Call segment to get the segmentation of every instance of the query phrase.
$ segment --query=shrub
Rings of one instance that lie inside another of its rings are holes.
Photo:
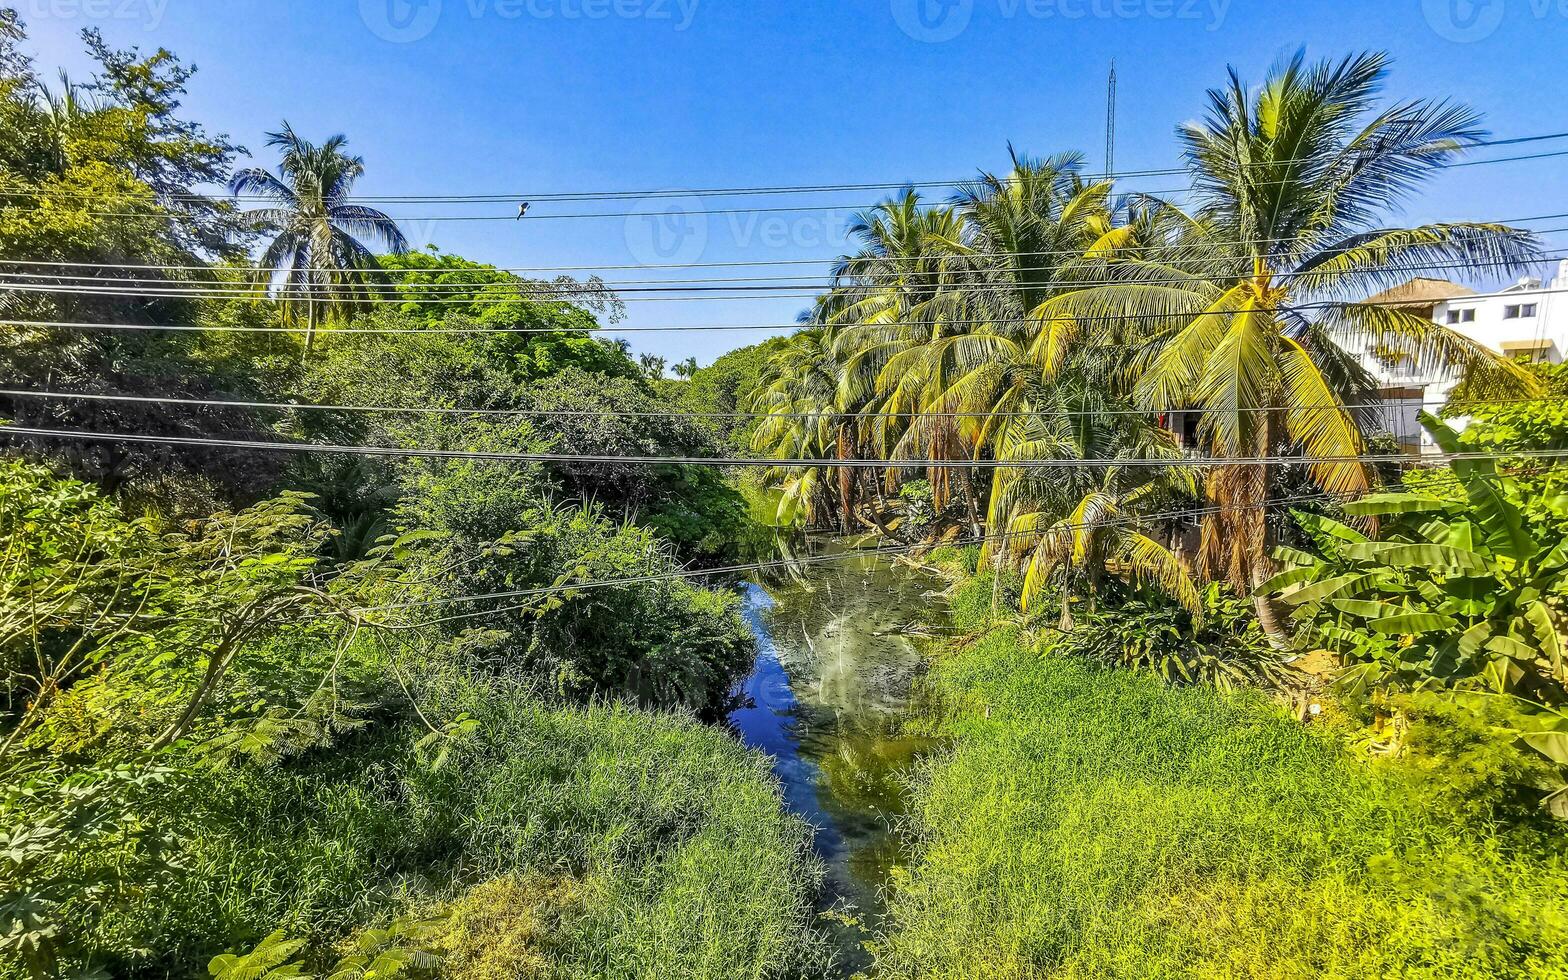
[[[1062,636],[1051,649],[1057,653],[1083,658],[1100,664],[1150,672],[1173,684],[1203,683],[1227,689],[1251,685],[1282,685],[1288,673],[1260,628],[1250,605],[1216,582],[1206,587],[1201,594],[1205,616],[1197,625],[1190,612],[1171,601],[1135,599],[1113,609],[1087,614],[1075,630]]]

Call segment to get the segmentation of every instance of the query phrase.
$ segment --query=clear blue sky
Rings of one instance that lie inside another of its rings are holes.
[[[255,150],[258,161],[271,166],[262,135],[285,118],[311,139],[344,131],[369,165],[360,194],[516,193],[950,179],[1005,166],[1008,141],[1031,155],[1079,148],[1102,167],[1106,71],[1114,57],[1120,78],[1118,171],[1175,164],[1174,125],[1202,113],[1204,89],[1222,82],[1227,63],[1256,81],[1278,57],[1304,45],[1312,56],[1339,56],[1359,48],[1385,48],[1396,57],[1392,96],[1456,98],[1482,109],[1499,137],[1568,130],[1568,0],[682,0],[12,0],[28,24],[41,69],[84,69],[77,32],[95,25],[116,45],[165,46],[200,68],[187,105],[193,115]],[[646,218],[404,224],[413,240],[503,266],[616,265],[656,260],[653,235],[676,262],[827,258],[842,252],[845,212],[674,219],[656,228]],[[1500,218],[1568,211],[1561,159],[1452,171],[1412,208],[1410,218]],[[626,325],[786,323],[806,304],[794,298],[740,302],[632,303]],[[704,360],[763,335],[754,333],[631,334],[636,349]],[[386,207],[398,216],[516,213],[513,205],[408,204]],[[647,210],[634,205],[535,205],[536,215],[589,210]],[[871,204],[879,192],[770,202]],[[1166,190],[1182,183],[1167,176],[1130,185]],[[651,279],[659,273],[622,271],[608,278]],[[716,208],[765,202],[750,198],[710,203]]]

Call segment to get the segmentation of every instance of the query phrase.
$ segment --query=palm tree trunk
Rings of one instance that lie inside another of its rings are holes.
[[[960,467],[959,471],[963,482],[966,506],[970,525],[971,536],[977,538],[981,537],[984,530],[981,524],[979,513],[977,491],[970,469],[966,467]]]

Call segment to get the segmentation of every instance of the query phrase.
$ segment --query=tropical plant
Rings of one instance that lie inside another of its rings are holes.
[[[1463,496],[1407,491],[1373,494],[1344,507],[1350,517],[1379,523],[1376,535],[1321,515],[1297,514],[1298,522],[1314,543],[1315,553],[1281,548],[1277,556],[1289,566],[1261,589],[1282,599],[1305,638],[1339,654],[1348,665],[1340,680],[1348,689],[1453,690],[1519,698],[1541,706],[1522,738],[1559,763],[1568,763],[1568,666],[1564,596],[1568,594],[1568,540],[1541,540],[1529,529],[1521,511],[1544,502],[1520,500],[1515,482],[1489,458],[1453,458],[1449,468]],[[1460,452],[1457,433],[1436,418],[1424,414],[1423,423],[1446,453]]]
[[[441,924],[400,917],[385,927],[364,929],[353,939],[351,951],[319,977],[323,980],[392,980],[406,975],[432,975],[442,963],[441,957],[427,949]],[[305,940],[289,939],[280,929],[268,936],[253,949],[242,954],[226,953],[213,958],[208,965],[208,973],[215,980],[307,980],[315,977],[296,956],[306,945]]]
[[[130,702],[114,706],[119,737],[142,736],[138,749],[159,749],[189,734],[223,690],[237,662],[267,640],[293,628],[292,617],[339,622],[333,642],[348,644],[361,627],[378,628],[354,612],[354,592],[379,581],[390,563],[386,555],[344,567],[330,584],[319,574],[320,552],[331,533],[298,494],[286,494],[236,513],[220,513],[175,529],[149,517],[129,521],[88,486],[16,460],[0,464],[0,534],[6,545],[0,560],[0,654],[7,669],[3,684],[12,706],[0,714],[2,759],[37,732],[63,694],[109,685]]]
[[[1358,301],[1436,264],[1498,272],[1528,268],[1540,254],[1535,235],[1496,224],[1446,223],[1406,228],[1386,225],[1386,216],[1441,167],[1451,163],[1483,136],[1476,113],[1450,102],[1409,101],[1379,108],[1377,98],[1387,75],[1387,56],[1368,53],[1309,66],[1301,53],[1275,67],[1260,89],[1250,90],[1233,69],[1227,87],[1209,92],[1209,117],[1179,129],[1198,196],[1190,213],[1165,202],[1147,201],[1147,227],[1133,226],[1121,241],[1078,263],[1077,273],[1095,282],[1042,302],[1034,315],[1065,335],[1145,343],[1134,392],[1136,406],[1154,412],[1197,411],[1207,454],[1229,462],[1212,469],[1206,493],[1219,512],[1206,520],[1202,551],[1206,568],[1249,590],[1266,578],[1267,507],[1279,468],[1259,461],[1299,450],[1318,485],[1332,494],[1354,496],[1371,490],[1361,418],[1352,406],[1376,401],[1376,391],[1354,345],[1365,341],[1423,366],[1463,368],[1497,386],[1530,387],[1529,375],[1479,343],[1405,309]]]
[[[1027,556],[1021,598],[1024,611],[1055,577],[1061,605],[1061,629],[1074,629],[1071,601],[1075,583],[1082,582],[1090,617],[1097,613],[1103,575],[1108,572],[1136,586],[1152,585],[1171,597],[1201,625],[1204,613],[1198,587],[1175,550],[1149,536],[1137,518],[1140,506],[1169,492],[1169,484],[1159,479],[1128,483],[1124,470],[1106,466],[1099,486],[1087,492],[1063,518],[1045,510],[1018,515],[1008,522],[1006,550]]]
[[[829,332],[813,327],[791,336],[785,346],[771,356],[750,404],[752,410],[763,415],[752,434],[752,449],[764,456],[782,459],[831,459],[848,452],[852,437],[851,423],[837,407],[838,366],[828,346]],[[765,479],[782,490],[775,517],[779,526],[817,523],[832,512],[829,472],[822,466],[782,464],[767,469]],[[847,508],[840,514],[841,528],[847,532],[852,528]],[[840,471],[844,480],[853,479],[849,471]]]
[[[408,251],[408,243],[394,220],[380,211],[349,201],[353,186],[366,169],[362,158],[345,154],[346,137],[337,134],[318,146],[300,138],[286,122],[280,132],[269,134],[267,145],[283,152],[278,176],[262,168],[241,169],[230,182],[230,191],[237,196],[249,192],[275,201],[274,205],[244,213],[255,226],[278,232],[261,257],[257,285],[284,300],[286,310],[302,300],[306,310],[305,348],[310,349],[322,314],[347,313],[377,293],[367,272],[380,268],[375,255],[361,239],[377,243],[396,255]]]
[[[1024,572],[1021,599],[1025,611],[1048,585],[1053,584],[1061,603],[1061,628],[1072,629],[1071,601],[1075,592],[1085,592],[1091,613],[1097,609],[1102,580],[1107,573],[1139,585],[1153,585],[1201,617],[1197,588],[1177,550],[1177,523],[1157,516],[1158,510],[1197,496],[1197,472],[1186,464],[1172,436],[1139,414],[1117,409],[1118,402],[1103,388],[1087,380],[1037,382],[1027,403],[1034,411],[996,423],[1007,430],[996,451],[999,465],[992,485],[988,522],[997,535],[985,548],[986,554],[1021,562]]]
[[[639,364],[645,376],[650,380],[661,380],[664,376],[667,364],[667,358],[649,353],[645,353],[639,356]]]
[[[179,871],[172,854],[177,843],[145,816],[147,798],[172,777],[170,769],[126,766],[109,769],[79,771],[67,777],[57,767],[12,777],[0,795],[0,918],[0,953],[25,966],[34,978],[68,975],[72,968],[89,974],[89,959],[61,913],[68,906],[98,914],[134,903],[145,890]]]
[[[1192,608],[1166,601],[1135,598],[1106,612],[1089,611],[1079,629],[1062,635],[1050,648],[1057,653],[1084,658],[1104,665],[1151,672],[1170,684],[1205,684],[1227,690],[1245,687],[1286,685],[1289,672],[1263,633],[1249,605],[1221,583],[1211,583],[1191,597]]]

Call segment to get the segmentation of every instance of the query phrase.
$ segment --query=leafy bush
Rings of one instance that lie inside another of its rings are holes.
[[[908,540],[920,540],[936,521],[937,515],[933,490],[929,482],[921,478],[904,483],[899,488],[898,496],[904,507],[903,515],[904,522],[900,529],[902,535]]]
[[[1200,592],[1205,616],[1196,624],[1192,613],[1170,601],[1133,599],[1113,609],[1086,614],[1076,628],[1055,642],[1052,651],[1102,664],[1150,672],[1173,684],[1207,684],[1229,690],[1236,687],[1280,685],[1288,673],[1261,629],[1252,608],[1219,583],[1212,583]]]
[[[1405,492],[1379,494],[1345,505],[1348,515],[1381,521],[1377,537],[1323,516],[1298,514],[1298,521],[1314,540],[1316,553],[1285,549],[1279,554],[1293,565],[1263,588],[1293,607],[1293,618],[1308,638],[1342,655],[1351,666],[1340,679],[1350,690],[1447,688],[1525,698],[1537,707],[1520,721],[1519,736],[1554,762],[1568,765],[1568,713],[1558,709],[1568,701],[1568,662],[1564,646],[1568,625],[1560,598],[1568,589],[1568,543],[1534,534],[1525,513],[1558,502],[1521,499],[1519,488],[1490,460],[1456,459],[1450,463],[1453,482],[1462,494]],[[1455,432],[1428,415],[1424,423],[1448,453],[1463,452]]]
[[[755,656],[754,643],[731,594],[703,590],[681,579],[660,578],[678,567],[669,547],[650,529],[627,523],[613,524],[595,509],[559,507],[531,496],[521,473],[490,467],[471,472],[468,462],[423,464],[396,516],[414,540],[415,563],[450,622],[440,627],[459,649],[468,665],[534,679],[561,696],[578,700],[621,694],[652,708],[682,706],[698,712],[715,710]],[[614,586],[572,587],[622,579],[651,579]],[[503,596],[500,600],[461,601],[460,596]]]

